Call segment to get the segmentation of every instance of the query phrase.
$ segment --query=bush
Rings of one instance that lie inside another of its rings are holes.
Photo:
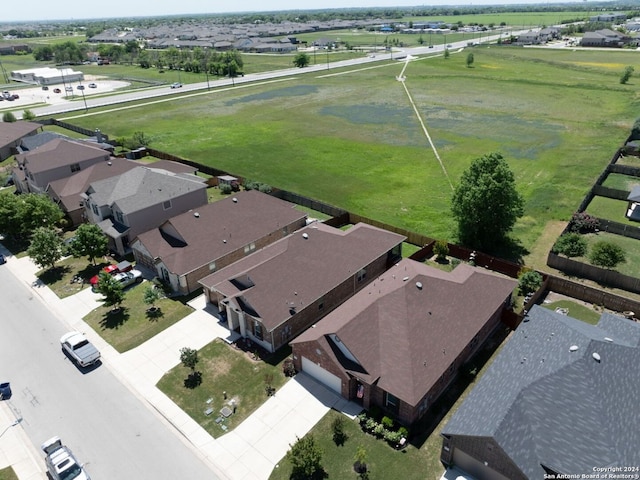
[[[612,243],[604,241],[599,241],[592,246],[591,253],[589,257],[590,261],[593,265],[599,266],[605,268],[615,268],[618,264],[626,261],[625,253],[621,247]]]
[[[587,240],[578,233],[568,233],[559,237],[552,249],[552,253],[559,253],[569,257],[577,257],[584,256],[587,251]]]
[[[440,261],[445,260],[447,255],[449,254],[449,251],[448,242],[444,240],[439,240],[435,242],[433,250],[437,257],[437,260]]]
[[[372,433],[377,427],[379,425],[373,418],[369,417],[365,422],[365,428],[368,432]]]
[[[338,446],[343,446],[347,438],[346,432],[345,434],[344,429],[344,421],[342,417],[338,417],[334,419],[332,425],[333,439],[334,443]]]
[[[394,424],[394,423],[393,419],[387,416],[384,416],[381,421],[381,423],[384,427],[388,429],[392,429]]]
[[[405,427],[400,427],[398,430],[398,432],[402,437],[407,438],[408,438],[409,432],[407,428]]]
[[[570,231],[576,233],[586,233],[595,232],[599,227],[599,221],[597,218],[590,215],[585,212],[575,212],[570,220],[569,227]]]
[[[224,183],[219,185],[219,188],[221,192],[221,194],[225,194],[226,195],[231,193],[232,192],[232,188],[230,184],[229,184]]]
[[[377,436],[375,437],[382,438],[385,434],[386,430],[383,424],[376,424],[376,425],[373,430],[373,433]]]
[[[398,444],[403,436],[402,435],[399,431],[395,431],[387,430],[384,434],[384,439],[389,443],[394,446]]]
[[[518,288],[521,295],[525,296],[538,290],[542,284],[543,278],[538,272],[530,270],[525,272],[520,275],[519,280]]]

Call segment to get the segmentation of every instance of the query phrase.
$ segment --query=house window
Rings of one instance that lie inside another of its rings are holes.
[[[255,337],[261,340],[263,339],[263,337],[262,326],[260,322],[256,321],[254,321],[254,329],[253,333]]]
[[[170,209],[172,207],[171,200],[168,200],[163,202],[163,209],[166,210]]]
[[[215,262],[211,262],[210,264],[209,262],[209,270],[211,271],[215,271],[216,269],[216,264]]]
[[[318,309],[321,310],[324,308],[324,302],[320,302],[318,305]]]
[[[92,204],[92,206],[91,204],[92,210],[94,214],[94,215],[98,216],[99,215],[97,207],[95,204]]]
[[[360,282],[365,279],[366,275],[366,269],[361,269],[357,274],[357,281]]]
[[[77,163],[73,163],[75,164],[71,164],[70,167],[71,172],[74,173],[80,171],[80,165]]]
[[[244,248],[244,252],[245,254],[249,253],[254,250],[255,250],[255,243],[252,242],[251,244],[245,246]]]
[[[385,392],[384,396],[384,400],[385,408],[391,412],[395,414],[397,414],[399,410],[399,399],[393,395],[388,392]]]

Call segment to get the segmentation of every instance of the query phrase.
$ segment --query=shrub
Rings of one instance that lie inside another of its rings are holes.
[[[393,428],[394,421],[393,420],[393,419],[387,416],[384,416],[381,421],[381,423],[385,428],[389,429]]]
[[[293,377],[296,373],[294,364],[292,359],[286,359],[283,363],[283,372],[286,377]]]
[[[571,232],[580,233],[584,233],[595,232],[599,227],[599,221],[597,218],[590,215],[585,212],[575,212],[572,217],[569,224],[569,228]]]
[[[230,184],[229,184],[224,183],[219,185],[219,188],[222,194],[229,194],[232,192],[232,188]]]
[[[376,436],[376,437],[380,438],[384,436],[386,431],[387,431],[384,426],[383,424],[376,424],[376,425],[373,430],[373,432]]]
[[[342,417],[336,417],[332,423],[333,440],[336,445],[341,446],[346,442],[347,436],[344,430],[344,421]]]
[[[384,440],[395,446],[399,443],[402,437],[401,433],[399,431],[395,431],[387,430],[384,434]]]
[[[373,418],[370,417],[366,419],[365,425],[365,429],[369,432],[373,432],[378,425],[378,424]]]
[[[591,263],[594,265],[606,268],[615,268],[618,264],[626,261],[626,257],[622,248],[616,244],[604,241],[599,241],[592,246],[591,253],[589,257]]]
[[[445,260],[446,256],[450,253],[449,252],[448,242],[444,240],[439,240],[435,242],[433,250],[437,257],[437,260],[440,261]]]
[[[398,430],[398,432],[402,437],[407,438],[408,438],[409,432],[407,428],[405,427],[400,427]]]
[[[236,181],[235,180],[230,182],[231,190],[234,192],[238,192],[240,189],[240,184]]]
[[[525,296],[536,291],[541,286],[542,282],[542,277],[538,272],[534,271],[527,271],[519,277],[519,282],[518,286],[520,294]]]
[[[559,237],[552,249],[552,252],[562,254],[568,257],[577,257],[584,256],[587,251],[587,240],[578,233],[568,233]]]

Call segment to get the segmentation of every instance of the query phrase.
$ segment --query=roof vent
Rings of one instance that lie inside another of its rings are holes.
[[[303,233],[302,236],[304,239],[308,239],[309,237],[310,236],[306,233]]]
[[[408,276],[404,276],[402,280],[404,281],[408,281],[409,279],[409,277]]]
[[[570,346],[569,350],[570,352],[574,352],[578,350],[580,348],[576,345],[571,345],[573,346]]]
[[[614,342],[613,341],[613,339],[609,337],[604,337],[604,340],[610,343]]]
[[[416,287],[420,290],[422,290],[423,286],[421,282],[416,282]]]
[[[233,197],[232,200],[234,203],[237,203],[238,201],[236,197]]]
[[[226,245],[227,241],[226,239],[225,239],[223,239],[223,243],[225,243]]]
[[[194,212],[193,216],[196,218],[199,218],[200,216],[201,215],[197,212]]]
[[[601,360],[601,359],[600,355],[596,352],[595,351],[592,355],[593,359],[599,363]]]

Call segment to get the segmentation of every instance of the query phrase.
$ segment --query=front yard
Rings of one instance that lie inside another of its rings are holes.
[[[236,427],[268,399],[266,389],[267,383],[277,390],[288,380],[283,373],[282,364],[291,352],[288,347],[270,356],[256,360],[251,351],[246,352],[217,339],[198,351],[199,362],[194,370],[201,372],[201,383],[191,389],[184,385],[190,370],[179,364],[164,375],[156,386],[215,438]],[[220,412],[225,405],[232,412],[226,419]]]

